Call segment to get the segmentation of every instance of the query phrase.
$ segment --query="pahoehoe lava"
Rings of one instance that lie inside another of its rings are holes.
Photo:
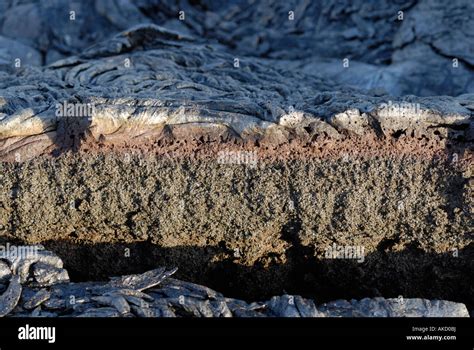
[[[95,284],[112,276],[143,273],[160,267],[177,268],[176,277],[184,281],[205,285],[228,296],[249,302],[267,300],[276,295],[300,295],[324,303],[338,299],[387,298],[419,298],[459,302],[474,310],[473,138],[474,80],[471,30],[474,10],[472,1],[455,0],[441,6],[434,0],[384,1],[284,1],[231,1],[226,5],[212,0],[190,1],[87,0],[67,7],[64,2],[4,1],[0,3],[0,61],[0,244],[41,245],[61,258],[72,281]],[[331,258],[327,252],[332,246],[363,248],[362,260]],[[16,272],[8,267],[13,298],[21,285],[31,294],[25,281],[16,282]],[[31,27],[12,26],[17,15],[28,16]],[[75,23],[61,13],[77,12]],[[49,291],[35,290],[41,300]],[[182,8],[187,19],[177,19]],[[296,20],[287,19],[292,10]]]

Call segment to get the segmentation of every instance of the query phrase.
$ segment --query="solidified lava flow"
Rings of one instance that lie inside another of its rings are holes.
[[[473,139],[474,88],[473,34],[464,28],[474,25],[472,1],[453,0],[439,11],[435,0],[311,2],[297,1],[232,1],[224,5],[214,1],[137,1],[89,0],[69,5],[65,2],[5,1],[0,3],[0,56],[0,245],[43,246],[51,271],[68,276],[46,284],[78,282],[94,285],[112,276],[132,274],[151,289],[169,277],[156,267],[177,268],[175,288],[213,288],[229,297],[252,301],[273,300],[264,315],[295,316],[282,310],[288,294],[318,301],[299,315],[342,315],[345,305],[317,306],[338,299],[414,298],[465,304],[468,310],[474,310]],[[27,272],[18,270],[19,262],[0,252],[0,292],[17,294],[17,305],[0,306],[0,312],[22,315],[39,306],[55,298],[38,282],[50,270],[35,268],[36,260]],[[102,291],[90,299],[113,309],[80,312],[98,316],[121,314],[146,315],[145,310],[130,308],[135,298],[111,300]],[[254,315],[237,300],[225,315]],[[362,304],[353,304],[353,315],[378,315]],[[14,19],[21,15],[29,18],[29,27],[14,25]],[[399,311],[383,301],[384,314],[400,316]],[[155,296],[171,298],[166,287]],[[161,311],[152,315],[166,316],[179,311]],[[65,314],[78,315],[80,311],[62,310]],[[40,297],[31,299],[32,289]]]

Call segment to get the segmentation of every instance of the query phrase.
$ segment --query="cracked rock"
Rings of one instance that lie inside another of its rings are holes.
[[[23,307],[24,308],[28,310],[36,308],[51,297],[51,293],[49,290],[45,289],[41,289],[38,291],[24,302]],[[23,300],[25,295],[26,294],[23,294]]]
[[[447,301],[403,298],[394,299],[374,298],[367,298],[360,300],[339,300],[318,305],[312,300],[296,295],[275,296],[265,302],[248,303],[242,300],[227,298],[210,288],[168,277],[177,269],[158,268],[144,273],[111,278],[109,282],[90,282],[74,283],[64,280],[51,286],[45,286],[30,284],[22,289],[19,275],[13,275],[7,289],[0,297],[0,315],[5,316],[58,317],[62,316],[73,317],[202,317],[470,317],[464,304]],[[40,268],[47,275],[56,273],[58,268],[45,264]],[[125,285],[136,289],[117,288]],[[148,289],[148,293],[142,292],[138,289]],[[18,305],[21,296],[22,304]]]
[[[43,286],[49,286],[58,283],[63,283],[69,281],[69,277],[67,272],[65,269],[54,267],[48,264],[42,262],[38,262],[33,265],[33,271],[34,281],[39,284]]]
[[[3,317],[7,315],[14,309],[17,304],[19,300],[21,295],[22,287],[20,283],[20,277],[15,275],[11,277],[7,289],[0,296],[0,317]]]

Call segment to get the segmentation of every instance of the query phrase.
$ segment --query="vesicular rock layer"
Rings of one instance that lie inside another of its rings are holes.
[[[0,73],[0,235],[1,241],[44,245],[61,256],[74,279],[104,279],[112,274],[139,273],[157,266],[179,266],[178,277],[212,287],[234,297],[257,301],[287,292],[327,301],[339,298],[392,297],[444,299],[473,305],[473,240],[472,119],[474,101],[470,52],[464,46],[450,47],[435,38],[461,34],[438,25],[439,35],[428,35],[420,24],[429,12],[435,24],[439,15],[431,1],[399,5],[408,17],[398,29],[382,20],[397,13],[393,5],[370,20],[371,6],[357,1],[348,15],[334,3],[301,5],[295,31],[277,32],[279,20],[258,24],[262,38],[253,38],[252,28],[243,23],[243,15],[267,10],[287,17],[288,11],[265,1],[252,3],[241,13],[206,2],[207,14],[201,19],[201,8],[186,3],[187,20],[172,24],[132,9],[175,8],[165,3],[101,1],[89,15],[109,18],[100,25],[113,37],[96,41],[86,36],[58,44],[53,34],[49,43],[32,36],[27,40],[34,48],[41,42],[48,66],[16,68],[8,63]],[[341,41],[346,45],[323,44],[337,51],[305,58],[309,52],[317,51],[320,36]],[[5,35],[10,11],[42,11],[40,5],[29,4],[22,8],[8,6],[2,21]],[[295,54],[286,54],[283,42],[301,33]],[[452,1],[447,9],[455,14],[472,6],[469,2]],[[354,46],[361,48],[346,67],[336,57],[353,51]],[[309,32],[309,18],[317,13],[322,31]],[[227,27],[211,32],[209,28],[220,28],[218,16],[227,16]],[[457,57],[463,64],[457,71],[450,60]],[[450,84],[431,81],[447,76],[453,79]],[[373,33],[363,24],[376,18]],[[11,34],[23,44],[26,33]],[[410,92],[427,97],[398,96]],[[323,34],[326,30],[336,33],[335,39]],[[381,78],[369,81],[361,80],[360,76]],[[27,49],[8,44],[12,51]],[[128,2],[127,11],[116,9]],[[430,96],[447,92],[452,96]]]

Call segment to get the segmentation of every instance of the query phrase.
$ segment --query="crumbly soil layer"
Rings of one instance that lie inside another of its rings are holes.
[[[393,297],[398,295],[460,301],[472,306],[474,299],[474,256],[472,210],[473,206],[472,155],[467,151],[413,146],[410,152],[384,152],[384,144],[356,148],[334,154],[323,152],[336,147],[292,147],[291,143],[283,147],[268,148],[227,144],[213,145],[186,152],[178,144],[164,152],[162,147],[153,152],[138,149],[94,150],[45,155],[20,163],[0,162],[0,236],[3,241],[33,244],[41,243],[61,257],[74,280],[102,279],[110,275],[138,272],[161,265],[179,267],[178,277],[210,286],[231,296],[256,300],[284,292],[300,294],[323,301],[344,298],[375,296]],[[328,259],[326,249],[333,245],[363,247],[365,256],[363,263],[352,259]],[[256,151],[256,161],[248,164],[229,164],[219,159],[220,152],[234,152],[239,150]],[[425,148],[425,153],[412,151]]]

